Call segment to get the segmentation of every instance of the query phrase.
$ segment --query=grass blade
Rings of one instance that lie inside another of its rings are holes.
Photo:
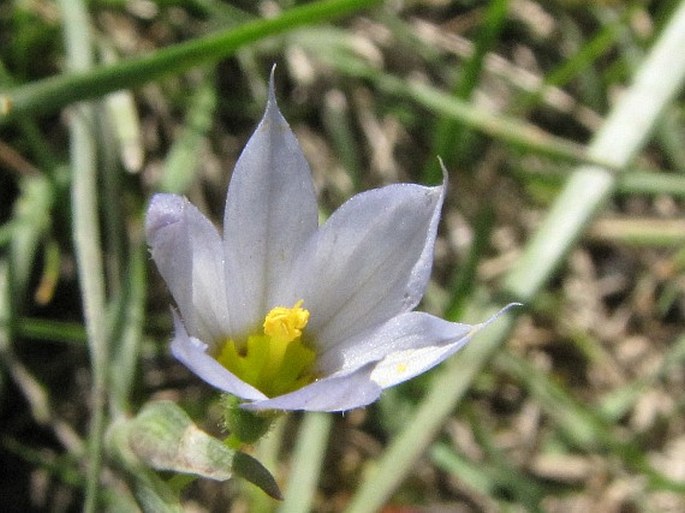
[[[293,467],[290,477],[284,501],[278,513],[306,513],[310,510],[324,458],[329,435],[332,424],[332,415],[317,413],[307,413],[304,417],[293,456]]]
[[[0,113],[0,125],[15,117],[54,112],[71,103],[83,100],[96,98],[117,90],[137,87],[163,76],[180,73],[201,65],[218,61],[231,55],[240,47],[267,37],[291,30],[304,25],[328,21],[377,4],[381,0],[326,0],[293,8],[274,18],[257,20],[223,32],[165,48],[146,56],[88,70],[75,70],[71,73],[57,76],[22,86],[0,95],[1,102],[12,107]]]
[[[95,119],[92,105],[80,104],[70,112],[69,126],[72,175],[72,201],[73,233],[89,348],[92,373],[92,408],[88,448],[88,469],[86,483],[84,511],[88,513],[97,511],[102,461],[103,434],[105,427],[105,409],[107,385],[107,368],[108,358],[106,334],[104,274],[98,221],[96,152],[93,131]],[[69,67],[75,70],[86,70],[92,65],[92,49],[88,35],[90,30],[86,6],[80,1],[62,0],[60,4],[64,17],[67,58]]]

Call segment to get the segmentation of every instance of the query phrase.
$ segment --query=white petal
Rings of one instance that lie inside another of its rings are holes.
[[[370,379],[371,366],[351,374],[340,376],[332,376],[317,381],[294,392],[266,400],[243,404],[243,408],[251,410],[298,410],[332,412],[343,411],[368,405],[379,398],[381,391],[381,387]]]
[[[464,339],[453,344],[432,346],[415,349],[409,349],[392,353],[378,363],[372,374],[371,379],[384,389],[388,388],[410,379],[429,370],[443,361],[463,347],[469,339]]]
[[[152,255],[178,306],[190,333],[210,343],[226,335],[228,327],[228,311],[225,293],[223,261],[223,246],[217,231],[210,221],[183,197],[171,194],[157,194],[151,200],[146,219],[146,232]]]
[[[261,400],[267,398],[263,393],[241,380],[225,368],[207,353],[208,346],[196,338],[189,337],[178,315],[174,312],[175,335],[171,345],[172,354],[190,370],[207,383],[223,391],[247,400]]]
[[[417,355],[429,354],[427,348],[450,351],[445,357],[455,352],[467,342],[474,331],[473,325],[449,322],[422,312],[407,312],[393,318],[382,325],[344,341],[320,355],[319,370],[324,373],[351,372],[372,362],[381,362],[387,358],[389,363],[397,359],[410,360],[411,351],[420,351]],[[418,361],[408,364],[407,368],[413,368]]]
[[[305,242],[317,228],[318,222],[316,199],[309,167],[295,137],[276,105],[272,79],[269,98],[264,116],[239,158],[229,186],[224,223],[224,234],[227,264],[227,280],[229,308],[238,332],[253,328],[279,298],[280,283],[292,270],[294,260]]]
[[[426,187],[410,184],[400,184],[385,187],[356,195],[337,210],[311,240],[296,267],[294,274],[299,282],[291,286],[292,290],[301,291],[305,306],[311,308],[309,331],[315,334],[318,346],[327,348],[416,306],[425,289],[432,263],[434,243],[442,197],[443,187]]]
[[[370,378],[385,389],[412,378],[434,367],[464,347],[476,333],[504,314],[508,309],[519,304],[511,303],[482,323],[475,325],[453,323],[421,312],[413,312],[402,315],[387,324],[375,334],[374,338],[368,340],[365,348],[363,344],[348,348],[343,354],[344,362],[342,372],[349,372],[358,365],[368,365],[368,360],[385,351],[386,353],[375,365]]]

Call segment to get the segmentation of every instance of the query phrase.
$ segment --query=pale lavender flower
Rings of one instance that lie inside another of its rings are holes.
[[[160,193],[152,198],[147,217],[147,235],[152,255],[177,304],[179,313],[174,312],[175,335],[171,345],[173,355],[208,384],[243,399],[245,409],[339,411],[363,406],[377,400],[382,390],[427,371],[463,347],[479,326],[454,323],[414,310],[423,295],[430,275],[435,237],[446,186],[428,187],[411,184],[392,185],[358,194],[341,206],[322,226],[318,225],[317,203],[309,168],[296,139],[276,105],[272,79],[265,115],[238,160],[230,183],[225,209],[223,235],[184,197]]]

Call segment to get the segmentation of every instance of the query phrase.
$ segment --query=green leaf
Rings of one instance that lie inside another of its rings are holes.
[[[133,454],[143,462],[156,469],[191,474],[223,482],[235,474],[253,483],[273,498],[281,499],[281,493],[275,480],[268,470],[258,461],[249,455],[232,449],[222,442],[199,429],[182,409],[171,401],[161,401],[147,404],[135,418],[127,422],[126,433],[128,446]]]
[[[129,424],[128,443],[134,454],[144,462],[156,469],[187,473],[220,481],[228,480],[232,474],[231,469],[235,452],[221,442],[196,427],[188,415],[174,403],[169,401],[162,401],[148,404]]]
[[[326,0],[302,5],[289,10],[276,17],[256,20],[205,37],[171,46],[147,55],[85,71],[59,75],[17,87],[9,91],[0,91],[0,101],[6,105],[5,109],[0,109],[0,125],[28,114],[43,114],[55,111],[71,103],[86,99],[96,98],[117,90],[137,87],[161,77],[180,73],[201,65],[214,63],[233,54],[241,47],[270,36],[289,31],[308,24],[325,22],[378,4],[381,0]]]

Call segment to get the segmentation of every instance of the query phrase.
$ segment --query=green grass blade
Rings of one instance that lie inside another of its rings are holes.
[[[605,242],[609,241],[613,244],[617,243],[623,246],[662,247],[681,247],[685,242],[685,220],[679,219],[644,218],[605,218],[594,222],[588,231],[589,238]]]
[[[108,66],[103,66],[86,71],[81,70],[53,77],[19,87],[0,95],[0,99],[12,105],[7,114],[0,113],[0,125],[15,117],[54,112],[71,103],[82,100],[96,98],[117,90],[137,87],[163,76],[180,73],[201,65],[216,62],[231,55],[239,48],[255,41],[306,25],[326,22],[378,4],[381,0],[328,0],[303,5],[289,10],[274,18],[257,20],[223,32],[159,50],[149,55]]]
[[[278,513],[306,513],[310,510],[316,489],[319,475],[322,467],[333,419],[331,415],[319,413],[307,413],[304,417],[293,456],[293,465],[284,501]]]
[[[79,323],[60,321],[56,321],[32,317],[22,317],[17,320],[16,325],[16,332],[18,336],[31,339],[45,341],[65,343],[83,347],[87,342],[87,335],[83,325]]]
[[[513,375],[524,384],[546,413],[557,425],[564,439],[569,441],[570,445],[589,452],[598,449],[610,450],[628,466],[645,475],[654,487],[679,493],[685,492],[685,483],[674,480],[655,470],[642,450],[631,440],[623,440],[619,434],[612,431],[610,420],[601,416],[601,412],[580,404],[566,392],[566,390],[528,362],[511,354],[500,353],[496,359],[496,366],[505,373]]]
[[[91,513],[97,511],[102,461],[103,436],[105,427],[105,408],[107,392],[107,374],[108,352],[106,334],[104,274],[101,247],[101,240],[98,222],[96,151],[93,133],[95,121],[93,107],[85,104],[79,104],[70,113],[69,125],[72,174],[72,203],[73,233],[89,348],[93,382],[91,394],[92,404],[88,449],[88,469],[85,486],[85,497],[84,512]],[[66,54],[69,68],[75,70],[86,70],[92,65],[92,49],[89,36],[90,28],[86,7],[82,2],[71,0],[61,0],[60,5],[64,17]]]
[[[589,155],[593,158],[610,163],[616,170],[625,168],[645,144],[661,114],[679,92],[685,77],[685,54],[681,50],[685,45],[685,2],[675,13],[648,57],[638,71],[633,84],[616,105],[588,148]],[[526,248],[525,252],[507,277],[506,286],[513,295],[521,300],[528,300],[541,288],[562,261],[566,253],[587,226],[594,215],[611,193],[616,183],[616,176],[606,169],[596,166],[584,166],[575,170],[545,221]]]
[[[661,364],[654,372],[640,379],[633,381],[627,386],[615,390],[605,395],[601,400],[599,404],[599,411],[604,418],[617,423],[635,404],[643,393],[657,381],[665,378],[669,372],[676,368],[685,364],[685,336],[681,336],[675,340],[665,355]]]
[[[25,303],[32,271],[40,245],[50,231],[52,222],[50,215],[53,207],[55,193],[51,182],[41,175],[26,177],[20,182],[21,196],[15,205],[13,220],[10,231],[11,241],[12,275],[12,285],[16,300],[16,305],[21,305]],[[19,311],[22,307],[16,306]]]
[[[110,367],[111,395],[111,404],[112,416],[129,412],[129,404],[131,392],[133,387],[140,354],[140,348],[143,332],[145,302],[147,293],[146,263],[147,252],[146,248],[141,242],[132,247],[124,286],[119,303],[119,310],[113,334],[110,338],[112,363]]]

